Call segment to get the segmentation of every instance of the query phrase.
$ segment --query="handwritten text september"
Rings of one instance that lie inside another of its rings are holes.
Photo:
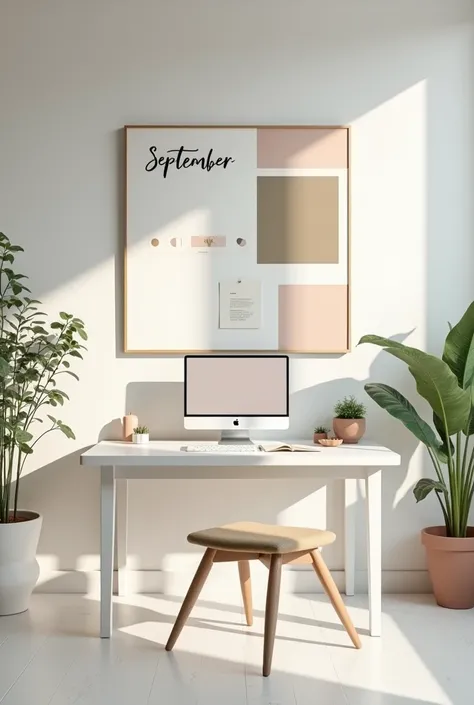
[[[213,149],[211,148],[206,156],[199,157],[195,156],[186,156],[200,151],[197,149],[185,149],[183,145],[178,149],[167,150],[166,156],[156,156],[157,146],[152,146],[148,149],[152,157],[145,167],[146,172],[152,172],[159,166],[163,168],[163,178],[167,177],[169,169],[174,166],[175,170],[186,169],[192,167],[199,167],[203,170],[209,172],[216,167],[227,168],[229,164],[235,162],[235,159],[230,156],[213,158]]]

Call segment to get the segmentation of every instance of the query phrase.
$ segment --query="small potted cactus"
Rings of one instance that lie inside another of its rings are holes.
[[[366,427],[365,414],[366,416],[366,407],[353,396],[347,396],[336,404],[334,409],[335,417],[333,420],[333,429],[336,437],[343,440],[344,443],[358,443],[364,434]]]
[[[324,426],[320,425],[320,426],[315,427],[314,431],[313,440],[316,445],[318,443],[320,439],[325,439],[328,437],[329,429]]]
[[[140,444],[144,444],[149,442],[149,431],[148,427],[144,426],[138,426],[133,429],[133,443]]]

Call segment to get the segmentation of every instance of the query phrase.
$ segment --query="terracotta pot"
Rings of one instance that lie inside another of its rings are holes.
[[[333,429],[337,438],[341,438],[344,443],[351,443],[353,444],[358,443],[364,434],[366,429],[366,419],[353,419],[333,418]]]
[[[474,527],[468,527],[468,536],[464,538],[452,538],[446,536],[446,530],[444,526],[436,526],[422,529],[421,538],[426,550],[428,571],[431,579],[435,599],[440,606],[455,609],[468,609],[474,607]]]
[[[327,437],[327,433],[314,433],[313,437],[313,441],[316,445],[318,443],[320,439],[326,439]]]

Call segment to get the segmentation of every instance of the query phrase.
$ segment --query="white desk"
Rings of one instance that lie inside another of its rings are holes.
[[[345,481],[345,591],[347,595],[354,595],[355,559],[355,523],[356,479],[364,479],[367,498],[366,507],[370,632],[371,636],[380,636],[381,630],[381,471],[383,467],[400,465],[400,456],[385,447],[361,443],[357,445],[343,445],[337,448],[323,448],[317,453],[189,453],[185,451],[186,441],[153,441],[146,445],[137,445],[121,442],[103,441],[81,455],[81,465],[101,467],[101,637],[108,638],[112,632],[112,603],[116,497],[116,480],[124,480],[118,509],[117,550],[119,565],[119,595],[123,589],[127,531],[127,479],[261,479],[290,478],[341,479]]]

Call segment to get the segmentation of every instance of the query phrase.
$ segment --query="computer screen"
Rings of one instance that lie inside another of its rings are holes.
[[[185,356],[185,417],[288,417],[289,395],[288,383],[289,361],[288,356],[280,355],[207,355]]]

